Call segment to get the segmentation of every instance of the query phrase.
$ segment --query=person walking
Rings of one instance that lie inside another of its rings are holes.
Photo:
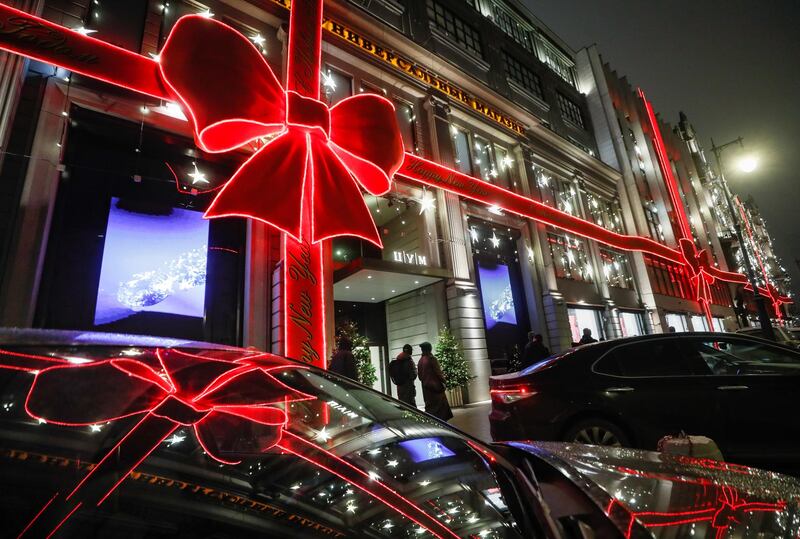
[[[543,343],[543,336],[530,331],[528,335],[529,341],[525,346],[523,351],[520,370],[527,368],[550,356],[550,351]]]
[[[446,422],[453,417],[445,391],[444,377],[437,359],[432,353],[432,345],[428,342],[422,342],[420,348],[422,353],[418,363],[418,373],[422,386],[426,412]]]
[[[345,337],[340,337],[337,348],[332,357],[329,368],[330,371],[341,375],[358,382],[358,371],[356,361],[352,351],[352,344],[350,340]]]
[[[397,387],[397,391],[398,399],[416,408],[416,390],[414,382],[417,378],[417,370],[412,355],[412,345],[406,344],[402,347],[402,352],[393,360],[389,363],[389,374],[392,381]]]
[[[578,344],[581,345],[589,344],[598,342],[597,339],[593,338],[591,329],[587,328],[584,328],[582,337]]]

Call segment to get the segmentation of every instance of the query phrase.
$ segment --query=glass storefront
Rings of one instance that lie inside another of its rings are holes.
[[[577,344],[582,338],[584,329],[590,329],[593,338],[599,340],[605,339],[605,333],[603,330],[602,315],[600,309],[584,307],[578,307],[572,306],[568,308],[568,315],[573,345]]]
[[[675,332],[685,332],[689,331],[688,326],[688,322],[686,314],[672,313],[666,313],[665,317],[667,324],[667,332],[671,332],[673,327]]]
[[[622,337],[630,337],[644,335],[645,331],[642,313],[633,311],[619,311],[619,321]]]
[[[519,231],[470,217],[469,227],[476,279],[480,292],[481,305],[483,310],[487,348],[490,359],[510,359],[518,355],[526,343],[529,324],[518,252]]]
[[[240,158],[203,154],[194,148],[193,142],[153,128],[87,110],[73,107],[66,139],[62,179],[55,204],[34,325],[40,327],[146,334],[241,345],[241,312],[243,297],[245,227],[243,219],[205,220],[202,216],[214,193],[202,194],[212,181],[230,176]]]

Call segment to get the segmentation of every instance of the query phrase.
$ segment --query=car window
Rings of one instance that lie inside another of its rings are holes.
[[[691,345],[699,354],[712,372],[717,375],[748,375],[773,374],[796,375],[800,374],[800,354],[787,349],[744,339],[705,339],[692,341]]]
[[[196,351],[105,348],[56,350],[36,348],[0,350],[0,367],[0,509],[4,529],[15,534],[33,522],[37,534],[61,522],[59,537],[354,537],[448,537],[515,538],[522,537],[497,478],[494,454],[439,422],[372,391],[330,375],[275,356],[237,351]],[[95,499],[109,487],[108,495],[97,504]]]
[[[697,359],[683,353],[676,339],[658,339],[631,343],[618,346],[605,355],[595,366],[595,370],[599,373],[626,377],[651,377],[686,376],[708,374],[707,368]]]

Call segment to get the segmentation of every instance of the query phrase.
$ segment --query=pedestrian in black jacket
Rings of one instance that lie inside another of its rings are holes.
[[[543,336],[540,334],[536,334],[533,332],[528,333],[529,340],[524,349],[521,360],[521,370],[531,366],[550,356],[550,352],[548,348],[543,345]]]
[[[358,371],[356,361],[352,351],[352,344],[349,339],[342,337],[339,341],[337,349],[332,357],[329,368],[330,371],[344,376],[358,382]]]
[[[407,344],[402,347],[402,352],[393,360],[389,363],[389,372],[392,382],[397,385],[397,391],[398,399],[412,406],[416,407],[416,390],[414,382],[417,377],[417,369],[411,354],[413,350],[411,345]]]

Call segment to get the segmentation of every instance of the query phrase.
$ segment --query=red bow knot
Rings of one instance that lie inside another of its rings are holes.
[[[84,426],[103,423],[129,416],[148,413],[194,429],[198,442],[211,457],[226,464],[237,464],[221,455],[238,444],[242,433],[258,428],[257,446],[249,450],[263,452],[278,443],[287,420],[286,412],[272,405],[314,398],[281,383],[270,371],[288,367],[277,362],[273,367],[252,363],[245,359],[240,362],[223,361],[173,350],[157,350],[160,369],[136,359],[112,359],[94,363],[60,365],[44,369],[37,373],[26,401],[26,410],[30,416],[51,423],[70,426]]]
[[[711,293],[710,286],[714,283],[715,277],[708,270],[711,266],[707,251],[704,249],[698,251],[693,241],[682,237],[679,241],[679,246],[691,281],[694,286],[697,296],[697,301],[707,304],[711,302]]]
[[[311,238],[313,242],[341,235],[359,236],[381,246],[381,240],[360,188],[379,196],[390,189],[392,177],[403,161],[404,149],[393,105],[386,98],[372,94],[361,94],[344,99],[330,108],[320,101],[283,89],[264,57],[244,36],[220,22],[200,16],[185,16],[175,24],[160,55],[160,70],[166,84],[188,112],[194,126],[197,145],[207,152],[227,152],[259,139],[274,137],[245,162],[220,191],[206,213],[206,217],[245,216],[266,222],[300,240],[303,199],[311,198]]]

